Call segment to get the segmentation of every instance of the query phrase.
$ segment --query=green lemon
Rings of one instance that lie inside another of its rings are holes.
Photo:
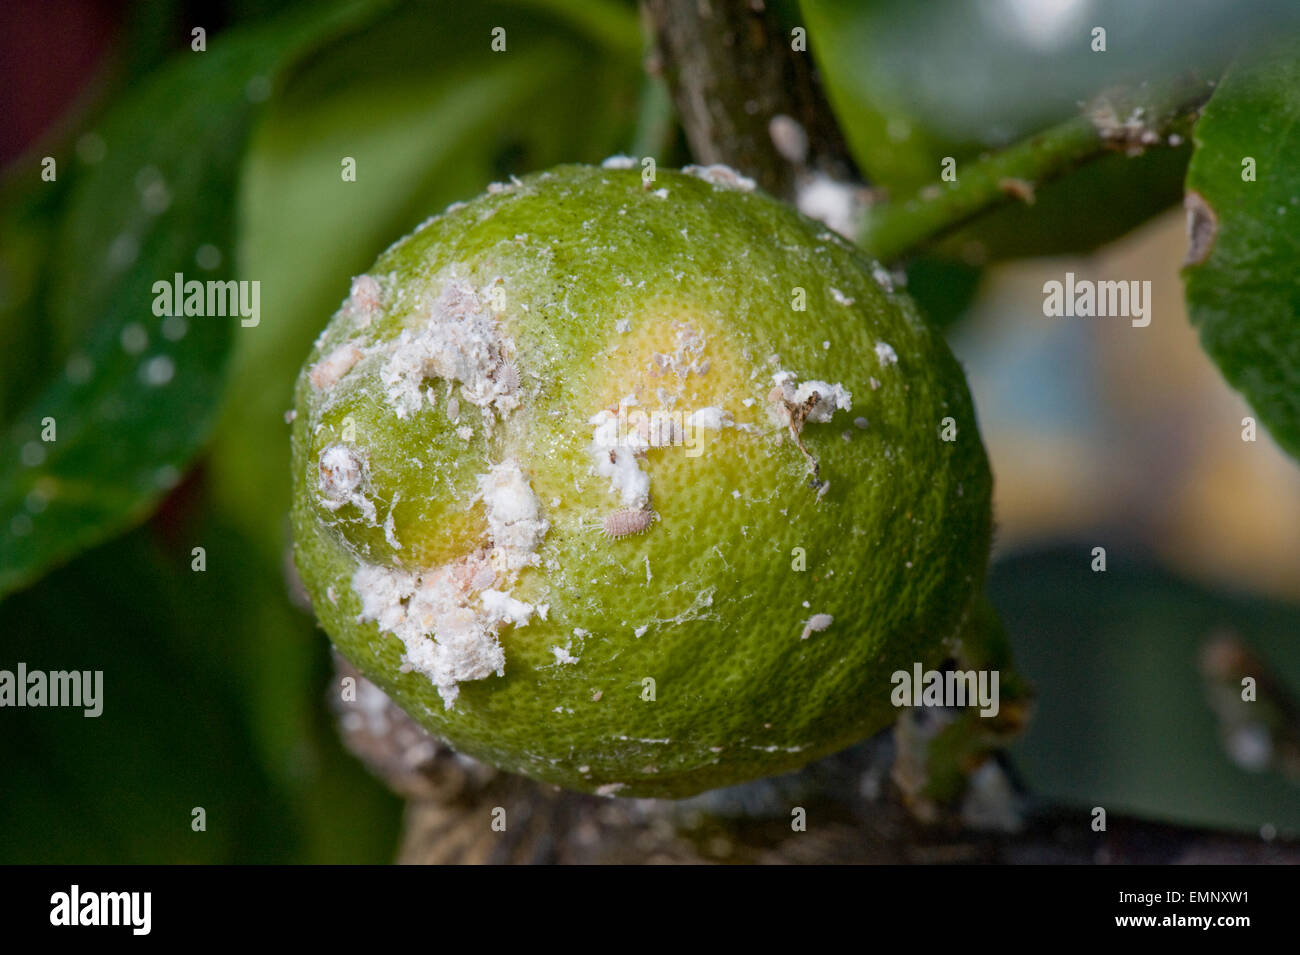
[[[298,382],[293,430],[295,557],[322,624],[343,654],[429,730],[490,765],[570,788],[609,795],[677,797],[795,768],[892,723],[891,674],[944,659],[982,583],[990,539],[990,475],[961,368],[885,273],[843,240],[720,166],[651,174],[625,160],[600,167],[567,166],[504,184],[430,219],[379,257],[320,336]]]

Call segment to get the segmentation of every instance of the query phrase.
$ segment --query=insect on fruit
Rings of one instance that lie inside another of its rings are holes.
[[[653,509],[643,508],[625,508],[613,512],[607,515],[602,522],[603,532],[607,538],[614,539],[640,534],[646,531],[657,517]]]

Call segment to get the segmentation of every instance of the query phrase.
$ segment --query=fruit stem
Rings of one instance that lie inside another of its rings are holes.
[[[930,183],[901,199],[876,202],[866,208],[859,233],[859,244],[874,257],[886,262],[897,260],[974,219],[1015,200],[1032,202],[1035,189],[1089,162],[1117,151],[1132,157],[1153,146],[1178,146],[1187,139],[1196,114],[1214,89],[1203,77],[1186,76],[1160,84],[1144,84],[1136,88],[1104,91],[1087,104],[1081,114],[1001,150],[955,167],[955,180]]]

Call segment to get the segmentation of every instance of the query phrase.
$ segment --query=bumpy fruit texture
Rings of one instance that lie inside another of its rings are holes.
[[[793,769],[892,723],[891,673],[944,658],[982,582],[989,544],[991,479],[963,375],[947,349],[883,272],[845,241],[718,167],[642,179],[641,169],[565,166],[501,186],[429,220],[382,255],[322,333],[298,383],[293,431],[296,559],[321,621],[343,654],[432,732],[488,764],[573,789],[624,796],[679,796]]]

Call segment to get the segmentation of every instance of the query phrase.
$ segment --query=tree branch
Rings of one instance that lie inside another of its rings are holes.
[[[724,163],[751,177],[772,194],[791,200],[798,174],[806,165],[841,181],[857,177],[849,151],[822,91],[809,52],[792,50],[791,35],[761,0],[643,0],[642,11],[657,46],[650,67],[665,76],[695,159],[703,164]],[[791,119],[802,135],[803,151],[777,145],[772,136],[773,119]]]
[[[1088,810],[1053,807],[1023,810],[1018,831],[982,831],[951,817],[926,825],[909,812],[890,775],[899,744],[891,730],[789,775],[710,792],[686,801],[607,799],[566,791],[493,769],[461,755],[430,735],[336,654],[337,673],[357,679],[357,700],[335,703],[344,743],[408,803],[398,862],[417,864],[478,863],[951,863],[955,862],[1088,864],[1204,862],[1300,863],[1300,842],[1203,831],[1111,815],[1106,832],[1093,832]],[[791,809],[802,806],[808,822],[805,832],[793,830]],[[984,804],[1008,795],[996,784]],[[492,826],[503,809],[505,829]]]
[[[898,259],[978,217],[1012,201],[1033,201],[1034,190],[1082,165],[1118,150],[1134,156],[1149,147],[1179,146],[1189,134],[1194,116],[1213,90],[1204,80],[1187,78],[1161,86],[1128,92],[1114,91],[1098,96],[1085,112],[999,152],[958,168],[956,181],[934,182],[897,201],[886,201],[867,206],[859,236],[859,244],[871,255],[886,262]]]

